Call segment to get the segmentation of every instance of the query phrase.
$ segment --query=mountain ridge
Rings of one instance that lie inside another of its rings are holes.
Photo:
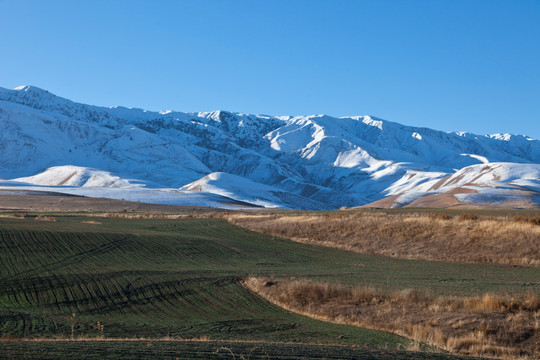
[[[6,156],[0,162],[0,178],[15,180],[45,173],[52,167],[74,166],[108,172],[116,179],[113,183],[128,188],[134,184],[150,189],[174,188],[195,191],[195,183],[217,195],[228,194],[231,198],[261,206],[322,210],[366,205],[401,194],[401,202],[396,200],[389,206],[405,206],[410,203],[404,200],[451,191],[453,187],[433,188],[433,184],[470,166],[497,163],[509,171],[521,171],[525,178],[507,180],[506,194],[497,180],[482,183],[503,197],[512,198],[522,196],[530,206],[539,206],[535,193],[540,176],[540,142],[527,136],[504,134],[478,135],[461,132],[445,132],[422,127],[408,126],[370,116],[332,117],[328,115],[288,116],[255,115],[218,110],[210,112],[186,113],[168,110],[156,112],[134,108],[93,106],[73,102],[33,86],[24,86],[11,90],[0,88],[1,149]],[[227,174],[209,183],[205,177],[216,173]],[[517,185],[516,180],[532,185],[528,193]],[[252,194],[242,193],[242,181]],[[459,183],[459,187],[474,186],[470,184]],[[463,195],[460,204],[468,200]],[[474,167],[472,171],[482,171]]]

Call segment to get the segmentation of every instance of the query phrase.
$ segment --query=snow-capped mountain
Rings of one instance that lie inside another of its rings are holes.
[[[3,185],[40,186],[54,187],[55,191],[115,197],[145,192],[144,201],[152,201],[152,190],[161,203],[168,193],[176,193],[174,203],[182,204],[182,195],[193,200],[195,191],[203,205],[206,196],[212,204],[233,204],[323,210],[372,204],[376,206],[450,206],[473,203],[531,207],[540,205],[540,141],[525,136],[504,134],[480,135],[465,133],[450,133],[424,128],[406,126],[368,116],[358,116],[337,118],[325,115],[287,116],[252,115],[222,111],[194,113],[167,111],[154,112],[122,107],[106,108],[75,103],[35,87],[25,86],[12,90],[0,89],[0,178],[11,180]]]

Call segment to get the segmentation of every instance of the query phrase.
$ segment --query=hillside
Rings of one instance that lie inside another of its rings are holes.
[[[304,278],[349,286],[360,284],[393,291],[425,290],[438,295],[464,296],[481,295],[488,291],[500,293],[538,292],[538,267],[516,267],[494,264],[469,264],[397,259],[298,243],[241,229],[221,219],[160,219],[79,217],[71,215],[54,217],[0,218],[0,286],[0,358],[42,358],[36,351],[46,352],[46,358],[99,358],[95,355],[77,354],[88,349],[85,340],[92,339],[105,358],[138,358],[130,353],[116,354],[120,349],[137,348],[163,340],[199,339],[207,343],[176,344],[190,352],[201,347],[212,352],[229,343],[219,344],[218,340],[237,342],[243,355],[256,345],[272,349],[272,343],[302,345],[304,357],[320,348],[321,354],[333,354],[332,358],[354,358],[355,349],[375,352],[370,358],[378,358],[377,353],[393,352],[411,346],[411,340],[394,334],[317,320],[289,312],[266,301],[244,287],[241,281],[249,276],[274,276],[285,279]],[[392,357],[397,359],[452,358],[444,355],[401,352]],[[322,346],[343,345],[338,355]],[[21,338],[37,338],[37,341],[12,341]],[[193,358],[210,358],[203,354]],[[105,327],[96,328],[97,321]],[[277,354],[269,358],[281,358]]]
[[[450,133],[424,128],[411,127],[369,116],[335,118],[327,115],[287,116],[252,115],[222,111],[191,113],[168,111],[155,112],[123,107],[100,107],[76,103],[35,87],[24,86],[11,90],[0,88],[0,149],[4,155],[0,160],[0,186],[4,189],[19,187],[89,196],[181,205],[197,205],[231,207],[230,203],[241,202],[241,206],[256,206],[323,210],[367,205],[386,207],[419,206],[441,207],[470,205],[512,207],[537,207],[540,203],[540,141],[522,135]]]

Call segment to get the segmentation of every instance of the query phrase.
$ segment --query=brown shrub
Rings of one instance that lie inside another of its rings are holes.
[[[517,222],[524,223],[522,222],[527,222],[527,218],[523,216],[514,216],[512,219],[512,221]]]
[[[429,216],[430,219],[439,220],[448,220],[452,219],[452,216],[450,214],[446,213],[433,213],[429,214]]]
[[[40,215],[36,216],[35,220],[42,221],[48,221],[55,222],[56,220],[56,218],[52,216],[43,215]]]
[[[540,216],[530,217],[518,216],[516,216],[512,218],[512,221],[520,223],[528,223],[534,225],[540,225]]]
[[[479,219],[478,215],[471,213],[463,213],[458,216],[458,220],[461,221],[474,221]]]

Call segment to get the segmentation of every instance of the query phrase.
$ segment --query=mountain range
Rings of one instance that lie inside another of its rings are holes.
[[[92,106],[74,102],[33,86],[23,86],[11,90],[0,88],[0,189],[44,190],[72,194],[181,205],[202,205],[228,208],[261,207],[321,210],[363,206],[390,207],[464,207],[469,206],[538,207],[540,203],[540,141],[521,135],[500,134],[478,135],[462,132],[446,132],[425,128],[407,126],[370,116],[332,117],[327,115],[293,116],[254,115],[221,111],[190,113],[171,111],[156,112],[133,108]]]

